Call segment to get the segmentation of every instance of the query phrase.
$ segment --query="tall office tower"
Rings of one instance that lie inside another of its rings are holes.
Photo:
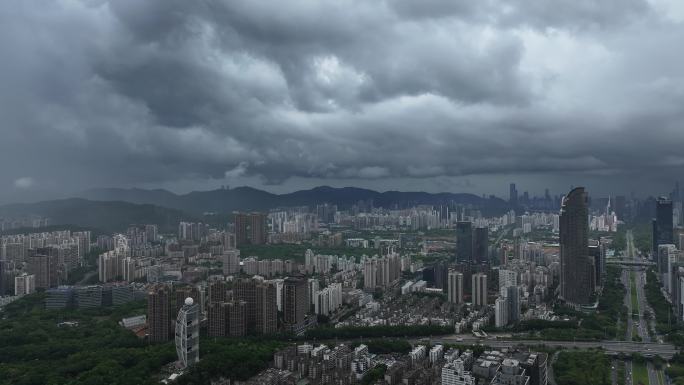
[[[459,263],[468,263],[473,261],[473,238],[472,223],[468,221],[459,221],[456,226],[456,261]]]
[[[304,330],[305,317],[308,309],[306,296],[307,288],[307,283],[305,279],[300,277],[289,277],[284,280],[283,295],[283,321],[286,331],[296,334],[301,334]]]
[[[237,279],[233,285],[234,298],[245,303],[245,312],[246,332],[249,334],[257,334],[261,328],[260,321],[258,316],[257,305],[256,280],[252,279]]]
[[[222,259],[223,267],[222,267],[224,275],[231,275],[236,274],[240,272],[240,251],[236,249],[223,250]]]
[[[178,313],[176,321],[175,332],[175,344],[180,366],[183,369],[195,363],[199,362],[199,345],[200,323],[199,314],[200,312],[199,305],[194,303],[193,298],[189,297],[184,300],[184,304]]]
[[[170,300],[169,291],[166,285],[158,284],[149,289],[147,295],[147,306],[148,338],[150,342],[165,342],[169,340],[170,314]]]
[[[236,241],[238,247],[247,244],[254,244],[256,245],[265,244],[267,240],[267,215],[264,213],[234,213],[234,221]]]
[[[517,191],[515,183],[511,183],[509,187],[509,203],[514,206],[518,204],[518,191]]]
[[[179,287],[174,287],[173,295],[174,301],[173,314],[177,314],[185,303],[185,299],[189,297],[193,298],[194,302],[200,306],[202,298],[198,288],[193,286],[181,286]]]
[[[246,335],[246,302],[237,300],[225,304],[226,312],[226,318],[228,322],[227,335],[234,337],[238,337]]]
[[[463,274],[451,268],[448,272],[448,301],[452,303],[459,304],[463,303]]]
[[[477,273],[472,275],[472,302],[473,306],[478,307],[482,307],[487,305],[487,275],[482,273]]]
[[[561,279],[560,286],[562,299],[573,304],[588,304],[595,288],[594,283],[594,264],[592,259],[588,254],[588,196],[583,187],[577,187],[563,198],[560,215],[560,243],[561,265]]]
[[[210,283],[208,289],[209,303],[217,303],[226,302],[227,298],[227,292],[228,288],[225,281],[215,281]]]
[[[226,327],[228,323],[226,316],[228,312],[227,309],[227,304],[224,302],[210,302],[207,307],[207,335],[210,337],[221,337],[226,336]]]
[[[508,306],[508,322],[516,322],[520,320],[520,303],[519,290],[517,286],[509,286],[506,290],[506,299]]]
[[[673,237],[673,208],[672,201],[665,197],[659,197],[656,202],[656,217],[653,223],[653,256],[657,255],[658,246],[662,244],[674,244]]]
[[[257,285],[257,309],[259,312],[258,318],[261,320],[259,333],[267,335],[276,333],[278,329],[277,326],[277,288],[275,282],[264,282]]]
[[[489,248],[488,227],[478,227],[474,229],[473,244],[473,259],[475,263],[481,264],[485,264],[489,262],[489,254],[488,252]]]

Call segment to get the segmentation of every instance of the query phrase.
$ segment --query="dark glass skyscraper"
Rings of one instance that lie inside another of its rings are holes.
[[[308,306],[307,301],[307,284],[304,278],[300,277],[289,277],[285,279],[283,289],[283,319],[284,327],[287,332],[291,332],[298,335],[303,333],[305,324],[305,318]]]
[[[473,258],[475,263],[481,264],[485,264],[489,262],[489,254],[488,252],[489,248],[488,227],[478,227],[474,229],[473,244]]]
[[[656,202],[656,218],[653,224],[653,253],[654,257],[658,255],[658,246],[664,244],[674,244],[673,237],[673,208],[672,201],[665,197],[659,197]]]
[[[456,229],[456,259],[458,263],[472,262],[473,258],[473,234],[472,223],[468,221],[457,222]]]
[[[560,215],[560,241],[561,263],[561,297],[566,301],[573,304],[588,304],[595,289],[595,271],[593,259],[589,256],[588,243],[588,196],[583,187],[576,187],[568,195],[563,198]]]
[[[512,205],[517,205],[518,201],[518,191],[517,191],[515,183],[511,183],[509,187],[509,203]]]

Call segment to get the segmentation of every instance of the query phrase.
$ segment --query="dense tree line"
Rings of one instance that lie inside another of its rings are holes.
[[[372,340],[363,342],[363,344],[367,345],[370,353],[377,354],[392,354],[390,353],[408,354],[412,348],[412,346],[408,341],[401,339],[376,339]],[[357,343],[355,347],[361,344],[362,343]]]
[[[361,385],[368,385],[373,384],[384,377],[387,367],[382,364],[373,368],[367,372],[364,376],[361,381]]]
[[[246,380],[268,367],[276,351],[287,345],[283,342],[253,339],[245,340],[221,338],[223,339],[204,339],[200,340],[200,362],[190,368],[190,370],[175,382],[179,385],[192,385],[209,384],[210,380],[222,377],[234,380]]]
[[[660,333],[664,333],[669,332],[672,327],[676,325],[676,320],[672,311],[669,303],[665,298],[662,293],[654,271],[649,269],[647,272],[646,283],[644,287],[646,298],[655,313],[656,327]]]
[[[562,351],[553,366],[554,374],[556,383],[566,385],[610,385],[611,381],[610,370],[611,370],[610,359],[604,353],[597,351]]]
[[[162,366],[175,360],[175,351],[172,343],[150,346],[129,331],[120,327],[116,322],[123,316],[140,311],[141,303],[133,303],[120,308],[104,308],[79,311],[47,311],[43,309],[44,294],[38,293],[24,298],[6,306],[0,324],[0,384],[36,385],[41,384],[153,384],[159,382],[154,376]],[[73,326],[58,325],[65,321],[74,321],[79,324]]]

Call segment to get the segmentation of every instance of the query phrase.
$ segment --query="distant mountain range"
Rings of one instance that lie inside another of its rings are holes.
[[[351,187],[337,188],[322,186],[307,190],[302,190],[285,194],[275,194],[249,187],[242,187],[193,192],[179,195],[165,190],[126,189],[114,188],[87,190],[79,196],[90,200],[107,201],[122,201],[140,204],[153,204],[196,214],[207,212],[226,213],[243,210],[266,210],[275,208],[322,204],[326,203],[335,204],[342,208],[347,208],[360,201],[372,201],[374,206],[387,208],[398,207],[403,208],[423,204],[437,205],[444,204],[466,204],[478,207],[486,214],[502,212],[509,208],[508,203],[498,198],[484,198],[476,195],[463,193],[438,193],[389,191],[383,192]]]
[[[124,231],[129,224],[155,223],[159,225],[161,231],[174,232],[180,220],[201,220],[214,224],[227,222],[233,211],[257,211],[285,207],[312,205],[327,203],[337,205],[342,210],[362,201],[368,203],[372,200],[374,207],[395,208],[406,208],[421,204],[436,205],[456,204],[471,205],[481,210],[484,215],[498,215],[509,209],[508,203],[498,198],[485,198],[471,194],[408,192],[389,191],[383,192],[351,187],[337,188],[323,186],[286,194],[275,194],[248,187],[193,192],[186,194],[177,194],[159,189],[154,190],[110,188],[84,191],[76,198],[43,201],[35,203],[19,203],[0,206],[0,218],[19,218],[33,216],[49,217],[52,225],[70,225],[91,228],[106,232]],[[217,214],[210,216],[202,215],[209,212]]]

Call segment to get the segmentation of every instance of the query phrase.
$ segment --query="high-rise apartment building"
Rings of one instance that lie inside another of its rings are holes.
[[[28,266],[28,272],[35,276],[35,284],[37,289],[46,289],[58,286],[58,266],[57,262],[58,260],[56,255],[50,255],[47,253],[44,254],[41,252],[48,251],[43,249],[38,250],[27,258]]]
[[[268,230],[267,225],[267,214],[254,212],[256,213],[235,213],[234,217],[235,235],[237,246],[248,244],[252,244],[256,245],[265,244],[267,241]]]
[[[246,302],[237,300],[226,303],[226,318],[228,321],[227,330],[227,334],[232,337],[238,337],[246,335],[247,331],[246,318]]]
[[[221,337],[226,336],[226,332],[228,321],[226,317],[228,312],[226,308],[227,304],[224,302],[210,302],[207,307],[207,335],[210,337]]]
[[[234,296],[237,301],[241,301],[245,303],[245,312],[246,332],[249,334],[259,334],[263,327],[260,317],[258,317],[259,312],[257,309],[257,284],[256,280],[249,278],[251,279],[239,279],[234,282],[233,287]]]
[[[451,269],[448,272],[448,301],[452,303],[459,304],[463,303],[463,278],[464,278],[463,274],[455,270]]]
[[[518,286],[518,274],[515,270],[499,269],[499,291],[502,296],[505,296],[507,288],[513,286]]]
[[[277,316],[277,288],[275,282],[262,282],[257,285],[256,289],[257,309],[258,313],[257,318],[259,320],[258,325],[259,329],[258,332],[265,335],[274,334],[278,331]]]
[[[16,276],[14,282],[14,294],[18,296],[31,294],[35,292],[35,275],[21,274],[23,275]]]
[[[240,272],[240,251],[236,249],[229,249],[224,251],[221,257],[223,265],[222,269],[224,275],[231,275],[236,274]]]
[[[487,305],[487,275],[482,273],[477,273],[472,275],[472,302],[473,306],[478,307],[482,307]]]
[[[495,302],[495,327],[499,328],[504,327],[508,324],[508,312],[509,308],[507,300],[503,297],[498,297]]]
[[[226,302],[227,298],[227,293],[228,289],[227,285],[225,281],[214,281],[209,284],[208,289],[208,301],[211,305],[211,303],[217,303]]]
[[[593,259],[589,256],[588,243],[588,196],[583,187],[576,187],[562,200],[560,219],[560,243],[561,265],[561,298],[572,304],[588,304],[595,289],[595,280],[594,275],[595,269]]]
[[[150,342],[165,342],[169,340],[170,314],[170,299],[169,290],[166,285],[159,284],[149,288],[147,295],[147,306],[148,338]]]
[[[506,288],[506,300],[508,307],[508,321],[514,323],[520,321],[520,299],[519,290],[517,286],[510,286]]]

